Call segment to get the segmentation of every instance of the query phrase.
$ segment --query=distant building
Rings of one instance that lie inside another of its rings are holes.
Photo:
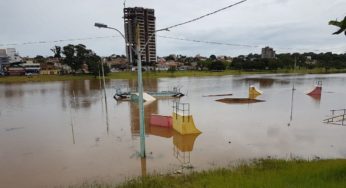
[[[106,63],[111,70],[111,72],[117,72],[121,70],[131,69],[130,68],[128,62],[126,58],[127,57],[118,56],[116,57],[112,57],[107,59]]]
[[[22,61],[22,57],[21,59],[20,57],[16,51],[16,49],[14,48],[7,48],[6,51],[6,53],[9,58],[10,63],[13,63]]]
[[[0,49],[0,72],[2,72],[4,67],[4,65],[10,64],[9,63],[9,57],[8,57],[5,49]]]
[[[40,74],[45,75],[54,75],[63,74],[67,74],[71,72],[71,68],[67,65],[62,65],[59,60],[59,58],[49,58],[44,62],[40,63]],[[69,67],[67,68],[69,69],[65,69],[65,66]]]
[[[275,50],[274,52],[273,48],[267,47],[263,48],[262,47],[262,52],[261,57],[264,58],[271,59],[275,58]]]
[[[9,56],[11,63],[12,61],[13,63],[16,58],[16,49],[14,48],[7,48],[6,51],[7,56]]]
[[[0,56],[7,56],[6,49],[0,49]]]
[[[20,65],[23,67],[24,67],[26,75],[27,74],[40,74],[40,65],[39,63],[35,63],[32,61],[27,61],[24,63]]]
[[[312,56],[306,56],[306,60],[305,63],[309,65],[313,65],[317,64],[317,60],[313,59],[312,60]]]
[[[18,76],[25,75],[26,72],[24,67],[20,64],[22,63],[10,63],[12,64],[8,65],[5,67],[4,68],[5,73],[10,76]]]
[[[200,61],[205,61],[209,58],[205,57],[204,57],[199,54],[198,53],[195,57],[195,60]]]
[[[126,44],[126,50],[128,61],[132,65],[136,60],[135,56],[135,52],[131,51],[131,47],[130,43],[135,50],[138,45],[142,49],[141,58],[142,62],[152,64],[156,63],[156,48],[155,23],[156,17],[155,19],[154,9],[147,9],[140,7],[136,7],[132,8],[124,8],[124,17],[125,37],[128,44]],[[139,34],[139,38],[140,44],[137,44],[136,38],[137,33]],[[139,32],[136,32],[137,24],[139,28]],[[148,42],[147,46],[144,45]]]

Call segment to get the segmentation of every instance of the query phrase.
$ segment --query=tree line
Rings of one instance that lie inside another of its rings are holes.
[[[74,45],[70,44],[61,48],[60,46],[56,46],[50,50],[54,53],[54,58],[59,58],[60,62],[63,64],[70,66],[73,72],[77,72],[77,71],[82,69],[84,67],[83,66],[87,65],[88,69],[89,72],[96,76],[99,75],[101,67],[101,57],[91,50],[86,48],[86,46],[82,44]],[[108,66],[104,65],[103,64],[104,68],[105,74],[108,74],[110,71]]]
[[[265,70],[288,69],[294,69],[307,68],[305,69],[322,68],[329,69],[331,68],[342,69],[346,68],[346,54],[334,54],[330,52],[322,53],[318,54],[314,53],[302,53],[304,54],[297,53],[289,54],[291,53],[280,54],[276,55],[276,58],[269,59],[265,59],[258,57],[261,55],[254,54],[256,55],[250,54],[247,57],[241,56],[233,59],[233,60],[229,67],[231,69],[257,70],[262,70],[267,69]]]
[[[262,58],[260,54],[254,54],[242,55],[235,57],[231,59],[222,59],[218,58],[214,55],[212,55],[208,58],[201,60],[195,58],[191,58],[184,56],[178,56],[183,58],[178,58],[177,61],[181,62],[185,65],[191,65],[191,60],[197,63],[196,69],[201,70],[220,71],[228,69],[239,70],[266,70],[289,69],[298,69],[302,68],[306,69],[323,68],[327,70],[331,68],[342,69],[346,69],[346,54],[334,54],[330,52],[317,54],[311,52],[309,53],[289,53],[277,54],[275,58],[267,59],[269,58]],[[171,60],[171,57],[167,58]]]

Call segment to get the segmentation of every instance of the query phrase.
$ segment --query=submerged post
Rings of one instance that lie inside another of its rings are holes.
[[[136,32],[136,36],[137,42],[136,47],[137,61],[138,83],[138,90],[139,96],[138,100],[139,108],[139,115],[140,121],[139,119],[140,125],[140,155],[141,157],[145,157],[146,156],[145,151],[145,133],[144,114],[143,94],[142,69],[141,58],[140,49],[139,30],[139,26],[137,23]]]

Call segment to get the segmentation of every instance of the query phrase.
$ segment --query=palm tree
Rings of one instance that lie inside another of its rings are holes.
[[[334,34],[339,34],[343,32],[344,32],[346,36],[346,15],[345,18],[341,21],[333,20],[329,22],[329,25],[333,25],[339,27],[340,29],[332,34],[336,35]]]

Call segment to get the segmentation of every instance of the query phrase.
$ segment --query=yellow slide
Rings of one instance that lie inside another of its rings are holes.
[[[263,94],[263,92],[258,89],[254,86],[250,86],[249,89],[249,98],[251,99],[255,99],[259,96]]]
[[[192,134],[201,133],[201,131],[196,128],[194,122],[192,115],[187,115],[183,116],[176,113],[173,113],[173,129],[180,133],[180,134],[184,135],[188,134]]]

